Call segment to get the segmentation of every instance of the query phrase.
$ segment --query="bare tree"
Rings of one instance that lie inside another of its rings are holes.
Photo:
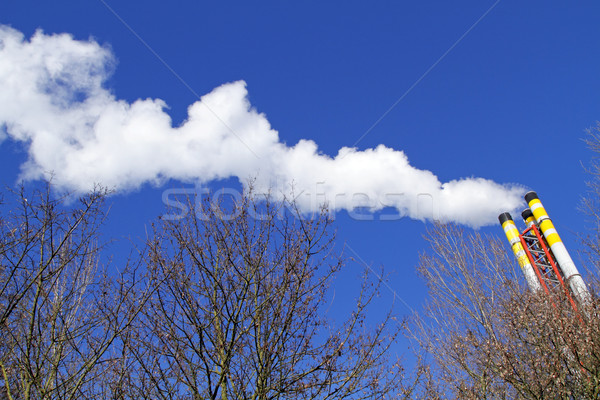
[[[17,195],[14,208],[0,217],[0,340],[0,394],[9,399],[68,399],[95,398],[103,386],[111,386],[103,378],[114,366],[118,359],[113,354],[119,346],[119,338],[130,325],[143,303],[144,296],[132,298],[137,283],[132,265],[123,266],[121,272],[107,270],[100,265],[99,229],[104,218],[104,191],[96,191],[79,199],[79,203],[73,206],[64,206],[64,198],[52,196],[49,183],[44,190],[27,193],[23,188]]]
[[[137,327],[126,340],[130,359],[128,398],[277,399],[381,398],[401,395],[403,371],[397,361],[386,359],[386,352],[400,329],[390,314],[371,330],[365,322],[367,308],[378,291],[378,283],[373,284],[366,273],[351,316],[338,326],[325,312],[328,287],[343,264],[334,251],[331,223],[326,210],[311,218],[304,218],[291,202],[258,201],[249,194],[240,201],[229,204],[206,202],[180,220],[158,222],[148,246],[147,267],[151,281],[160,283],[137,323]]]
[[[584,141],[588,147],[595,155],[589,166],[585,167],[589,178],[587,182],[588,192],[583,198],[580,210],[586,218],[587,228],[587,232],[581,232],[579,236],[584,246],[584,256],[585,262],[584,266],[592,276],[600,276],[600,159],[600,122],[596,127],[588,129],[586,137]]]
[[[580,266],[587,271],[586,282],[591,291],[590,302],[573,308],[564,291],[533,293],[525,287],[525,281],[504,239],[467,231],[451,225],[437,225],[426,234],[431,250],[422,255],[418,268],[429,288],[429,300],[422,314],[415,316],[412,332],[413,336],[429,354],[431,375],[437,384],[430,386],[430,397],[538,399],[549,398],[600,399],[600,302],[598,294],[600,278],[600,165],[595,158],[587,171],[591,179],[588,183],[589,191],[582,204],[582,212],[589,217],[589,231],[581,233],[585,256]],[[589,130],[585,143],[596,154],[600,153],[600,125]]]
[[[439,383],[436,389],[439,397],[478,399],[483,398],[517,398],[528,399],[561,398],[594,399],[600,396],[600,303],[594,295],[591,302],[575,311],[563,292],[549,293],[532,293],[523,285],[524,280],[505,244],[497,238],[468,232],[453,226],[440,225],[429,231],[427,237],[431,245],[431,252],[422,255],[418,270],[426,281],[429,291],[429,300],[422,315],[417,316],[413,329],[414,335],[431,356],[434,373]]]

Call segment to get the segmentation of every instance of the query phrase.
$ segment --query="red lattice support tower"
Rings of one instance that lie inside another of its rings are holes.
[[[573,308],[577,311],[577,306],[571,295],[571,291],[565,281],[564,275],[555,260],[546,241],[535,224],[533,224],[523,231],[519,236],[522,246],[542,288],[547,294],[555,293],[559,290],[565,293]]]

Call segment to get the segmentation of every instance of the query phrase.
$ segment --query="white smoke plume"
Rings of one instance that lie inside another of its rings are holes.
[[[495,223],[499,212],[514,210],[522,204],[523,187],[514,185],[503,185],[481,178],[466,178],[443,183],[431,172],[412,167],[404,153],[382,145],[362,151],[343,146],[334,158],[320,153],[315,142],[303,139],[292,147],[280,142],[277,130],[272,129],[265,115],[258,112],[249,104],[245,82],[239,81],[222,85],[189,106],[187,121],[175,127],[165,109],[166,105],[161,99],[140,99],[132,103],[119,100],[103,86],[115,63],[111,51],[92,40],[79,42],[67,34],[47,35],[39,31],[28,41],[21,33],[7,26],[0,26],[0,143],[7,137],[26,146],[29,160],[21,166],[22,178],[32,180],[53,176],[53,181],[59,188],[84,192],[97,183],[118,190],[133,190],[147,183],[158,185],[166,179],[200,183],[222,178],[237,177],[242,183],[255,176],[257,189],[282,195],[292,188],[304,210],[310,211],[326,200],[332,208],[349,210],[359,206],[375,210],[393,206],[402,215],[417,219],[435,219],[460,223],[475,227]]]

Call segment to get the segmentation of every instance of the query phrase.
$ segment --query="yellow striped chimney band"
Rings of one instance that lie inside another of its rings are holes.
[[[542,288],[532,266],[520,240],[519,232],[510,214],[508,213],[499,214],[499,221],[511,246],[513,252],[525,276],[528,286],[533,292]]]

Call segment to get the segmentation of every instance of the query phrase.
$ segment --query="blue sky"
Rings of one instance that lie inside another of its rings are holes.
[[[355,147],[358,152],[382,146],[404,154],[413,168],[434,174],[441,183],[476,177],[523,191],[536,189],[568,247],[577,247],[573,233],[582,230],[585,218],[575,210],[585,190],[584,166],[593,156],[582,141],[586,130],[600,120],[600,4],[583,0],[570,7],[559,1],[516,1],[328,2],[201,2],[115,1],[105,0],[40,2],[7,0],[0,3],[0,23],[22,33],[27,41],[38,28],[46,34],[69,33],[77,41],[96,41],[114,56],[113,73],[103,85],[115,98],[131,104],[139,99],[163,99],[174,127],[186,122],[190,105],[222,85],[242,80],[246,82],[247,99],[278,134],[278,143],[292,149],[301,140],[314,141],[321,156],[335,157],[341,147]],[[426,294],[414,270],[419,252],[427,250],[422,236],[428,224],[407,217],[381,221],[381,215],[393,212],[388,208],[363,221],[342,210],[335,213],[338,238],[348,246],[347,255],[374,266],[383,265],[391,275],[389,285],[409,306],[418,309]],[[150,221],[164,212],[163,193],[168,189],[194,186],[189,180],[184,182],[178,176],[167,178],[157,186],[142,180],[134,188],[126,187],[110,199],[112,210],[106,233],[121,238],[142,238]],[[28,153],[28,144],[9,138],[0,143],[0,184],[14,186]],[[335,288],[338,301],[343,301],[361,267],[351,262]],[[362,159],[342,167],[341,185],[361,181]],[[236,177],[218,181],[208,179],[203,183],[213,188],[236,187]],[[479,229],[495,234],[503,233],[496,224]],[[390,303],[394,295],[385,290],[380,301]],[[458,196],[454,201],[468,207],[468,200]],[[397,311],[407,313],[409,308],[401,304]],[[172,156],[173,164],[184,162]]]

